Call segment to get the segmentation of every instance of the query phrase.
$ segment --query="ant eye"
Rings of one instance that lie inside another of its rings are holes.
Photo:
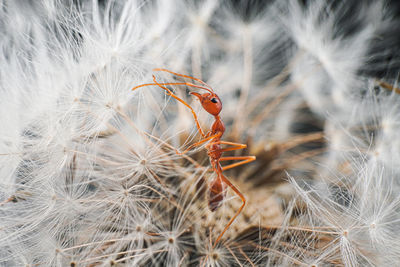
[[[212,98],[211,101],[212,102],[214,103],[218,103],[218,100],[216,98]]]

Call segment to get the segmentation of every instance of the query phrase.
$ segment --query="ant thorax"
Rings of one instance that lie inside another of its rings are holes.
[[[219,139],[223,135],[225,131],[225,127],[223,122],[221,120],[219,116],[215,116],[215,120],[212,126],[211,130],[211,134],[214,135],[220,133]]]

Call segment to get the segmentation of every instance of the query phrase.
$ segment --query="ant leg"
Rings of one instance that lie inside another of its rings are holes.
[[[247,146],[246,144],[236,143],[225,141],[218,141],[214,142],[207,145],[210,146],[216,144],[221,144],[232,145],[233,147],[228,148],[224,148],[217,151],[222,152],[237,150],[246,148]]]
[[[197,115],[191,106],[183,100],[177,96],[170,90],[168,88],[157,82],[155,77],[153,74],[153,80],[155,83],[157,85],[168,92],[170,96],[174,98],[183,104],[190,109],[193,115],[197,127],[199,132],[202,136],[204,139],[205,135],[201,128]]]
[[[199,146],[208,141],[221,136],[221,133],[218,133],[214,135],[209,136],[211,135],[207,134],[206,136],[207,137],[191,145],[186,149],[182,152],[178,152],[175,154],[181,155],[185,154],[195,147]]]
[[[246,148],[247,146],[246,144],[236,143],[224,141],[215,141],[217,142],[213,142],[207,145],[207,148],[211,146],[211,145],[218,144],[222,144],[231,145],[234,147],[222,148],[224,149],[219,149],[218,152],[221,152],[232,151]]]
[[[176,82],[174,83],[151,83],[143,84],[136,86],[131,89],[133,91],[137,89],[142,87],[149,86],[157,85],[161,87],[160,85],[164,86],[167,85],[185,85],[191,87],[202,89],[209,90],[209,89],[203,86],[196,85],[192,83],[186,82]],[[168,91],[171,91],[168,89],[162,88]]]
[[[400,94],[400,89],[396,87],[395,87],[388,83],[383,81],[377,80],[378,85],[388,90],[393,91],[396,93]]]
[[[212,90],[212,89],[208,84],[201,80],[197,78],[190,76],[177,73],[171,71],[166,69],[160,68],[155,68],[157,69],[153,69],[153,71],[161,71],[170,73],[174,75],[182,77],[191,79],[196,81],[202,84],[207,86],[208,87]]]
[[[221,233],[217,238],[213,246],[214,249],[224,234],[228,229],[230,226],[234,221],[239,214],[240,214],[246,203],[246,200],[242,193],[229,181],[226,177],[222,175],[222,171],[218,171],[220,172],[218,173],[224,183],[230,187],[240,198],[242,200],[242,204],[235,214],[228,223],[225,227],[223,231]]]
[[[224,171],[241,165],[249,163],[257,159],[256,158],[255,156],[233,156],[231,157],[221,157],[219,161],[237,160],[242,160],[242,161],[232,164],[222,167],[222,171]],[[206,145],[207,150],[210,146],[211,146],[215,144],[224,144],[233,145],[234,147],[219,149],[218,152],[223,152],[237,150],[242,149],[247,147],[247,145],[243,144],[230,142],[224,141],[218,141],[216,142],[212,142]]]
[[[222,167],[222,171],[224,171],[241,165],[249,163],[257,159],[256,158],[255,156],[233,156],[231,157],[222,157],[221,156],[220,161],[237,160],[242,160],[239,162],[235,163],[225,166]]]

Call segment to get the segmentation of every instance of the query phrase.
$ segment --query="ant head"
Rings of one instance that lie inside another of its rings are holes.
[[[202,106],[206,111],[212,115],[216,116],[221,112],[222,108],[222,103],[218,96],[214,93],[207,93],[201,94],[193,92],[189,93],[199,98],[200,101]]]

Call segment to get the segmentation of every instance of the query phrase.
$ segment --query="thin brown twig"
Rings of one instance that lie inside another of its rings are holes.
[[[279,251],[272,248],[267,247],[259,245],[253,242],[249,242],[251,246],[267,251],[269,251],[276,254],[287,258],[293,262],[293,263],[298,265],[301,266],[310,266],[305,263],[304,263],[299,260],[284,253]]]
[[[231,249],[227,244],[226,246],[227,250],[228,250],[239,265],[239,266],[243,267],[243,266],[240,262],[239,260]]]
[[[255,264],[254,264],[243,250],[241,247],[238,247],[239,252],[244,256],[247,261],[248,262],[249,262],[252,267],[255,267]]]
[[[309,142],[323,140],[324,136],[324,132],[313,132],[313,133],[298,135],[294,136],[288,140],[279,145],[279,146],[282,152],[283,151],[288,150],[296,146]]]
[[[270,168],[272,170],[278,170],[285,169],[301,161],[312,157],[325,152],[326,150],[326,148],[323,148],[319,149],[315,149],[298,154],[290,157],[286,159],[285,160],[283,163],[279,164],[272,164]]]

